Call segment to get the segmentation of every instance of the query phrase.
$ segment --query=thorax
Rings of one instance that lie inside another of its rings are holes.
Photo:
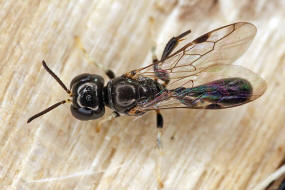
[[[106,106],[110,107],[112,109],[117,112],[127,114],[129,110],[130,110],[139,104],[152,100],[158,92],[159,93],[163,88],[163,86],[157,82],[149,78],[144,77],[137,79],[132,79],[123,76],[112,79],[108,82],[105,88],[105,96],[104,94]]]

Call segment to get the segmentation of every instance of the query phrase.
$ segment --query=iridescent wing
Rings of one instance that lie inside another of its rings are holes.
[[[183,33],[183,40],[179,40],[176,46],[170,51],[166,57],[163,56],[161,60],[154,64],[151,64],[143,68],[135,70],[131,74],[133,78],[144,77],[148,77],[156,80],[158,75],[169,79],[168,89],[174,89],[178,87],[192,87],[195,83],[194,78],[198,76],[193,74],[195,70],[200,70],[215,64],[228,64],[233,62],[243,54],[250,44],[256,33],[256,27],[252,24],[244,22],[240,22],[221,27],[209,32],[192,41],[189,40],[188,32]],[[154,72],[154,67],[158,68],[156,72]]]
[[[131,111],[141,111],[143,112],[158,109],[183,108],[200,109],[219,109],[228,108],[244,104],[254,100],[261,96],[266,91],[266,84],[263,79],[253,72],[241,66],[224,64],[215,64],[217,65],[212,65],[205,68],[200,68],[193,72],[193,75],[200,75],[195,81],[195,87],[187,88],[182,86],[175,89],[167,89],[163,90],[153,99],[142,102],[135,108]]]
[[[264,80],[256,74],[247,69],[240,66],[230,64],[240,57],[247,49],[256,34],[256,27],[250,23],[240,22],[221,27],[209,32],[192,41],[188,39],[189,30],[178,36],[179,38],[183,37],[185,40],[176,40],[177,44],[171,44],[171,39],[167,44],[163,54],[161,60],[145,67],[132,71],[126,75],[134,78],[147,77],[157,80],[169,81],[167,88],[163,90],[153,98],[139,103],[134,109],[130,110],[129,114],[159,109],[181,108],[204,109],[219,109],[237,106],[247,103],[256,99],[262,95],[266,89],[266,84]]]

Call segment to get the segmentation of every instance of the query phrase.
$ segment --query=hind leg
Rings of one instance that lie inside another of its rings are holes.
[[[163,117],[159,110],[156,111],[157,119],[157,127],[156,125],[157,129],[157,147],[158,149],[162,149],[162,144],[161,140],[163,125]]]
[[[183,36],[184,37],[190,33],[191,31],[192,30],[188,30],[183,33],[175,37],[172,37],[167,43],[165,47],[162,55],[161,60],[163,60],[168,56],[170,55],[177,45],[178,45],[179,41],[182,41],[183,40]]]
[[[155,55],[156,46],[153,46],[151,50],[152,50],[152,56],[153,68],[156,78],[161,80],[163,81],[163,85],[166,86],[169,82],[169,75],[168,71],[162,69],[162,67],[161,69],[159,65],[160,61],[157,58],[156,53]]]
[[[172,52],[178,44],[178,42],[184,40],[182,39],[192,31],[190,30],[187,31],[175,37],[171,38],[168,42],[165,47],[160,61],[159,62],[156,56],[154,56],[153,57],[153,67],[155,74],[156,77],[164,82],[164,86],[165,86],[169,83],[170,79],[170,77],[168,71],[163,69],[159,64],[165,60]],[[152,51],[156,50],[155,49],[154,47]],[[154,55],[154,53],[152,54]]]
[[[161,165],[163,153],[162,149],[163,147],[161,137],[162,137],[163,123],[163,117],[159,110],[156,111],[157,119],[157,134],[156,141],[157,145],[158,153],[156,168],[157,174],[158,188],[160,189],[164,187],[164,185],[161,179]]]

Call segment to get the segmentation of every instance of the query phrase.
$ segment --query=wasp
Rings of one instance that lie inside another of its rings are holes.
[[[253,24],[246,22],[238,22],[215,29],[193,40],[189,39],[190,30],[170,39],[167,43],[159,60],[153,52],[153,62],[147,66],[126,73],[116,78],[111,70],[104,71],[110,79],[105,86],[104,78],[96,74],[85,73],[77,76],[71,81],[69,90],[64,84],[49,68],[44,61],[42,63],[47,72],[53,77],[70,96],[67,100],[61,101],[28,119],[27,123],[59,106],[67,102],[71,103],[70,108],[72,115],[79,120],[93,120],[104,116],[106,106],[114,111],[112,117],[118,117],[122,115],[138,116],[152,110],[156,111],[157,117],[157,128],[163,128],[163,117],[159,110],[184,108],[191,109],[223,109],[243,105],[256,99],[262,95],[266,89],[266,83],[260,76],[241,66],[237,65],[230,65],[246,51],[255,36],[257,29]]]

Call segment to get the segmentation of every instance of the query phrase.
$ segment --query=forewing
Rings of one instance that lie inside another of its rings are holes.
[[[182,86],[187,87],[192,87],[194,83],[196,85],[194,80],[195,76],[194,71],[208,67],[214,64],[228,64],[233,62],[243,54],[250,44],[256,33],[256,27],[252,24],[244,22],[239,22],[218,28],[203,35],[191,42],[188,34],[184,40],[180,41],[170,55],[165,59],[159,62],[158,66],[161,71],[168,73],[170,81],[168,85],[169,90]],[[153,68],[153,64],[149,65],[149,66],[136,70],[135,78],[140,76],[145,77],[156,78]]]
[[[157,109],[184,108],[199,109],[220,109],[238,106],[254,100],[261,96],[266,91],[266,83],[261,77],[249,70],[241,66],[235,65],[215,64],[195,72],[199,77],[195,81],[195,86],[191,88],[182,87],[170,90],[162,90],[154,99],[139,105],[136,109],[143,111],[147,111]]]

